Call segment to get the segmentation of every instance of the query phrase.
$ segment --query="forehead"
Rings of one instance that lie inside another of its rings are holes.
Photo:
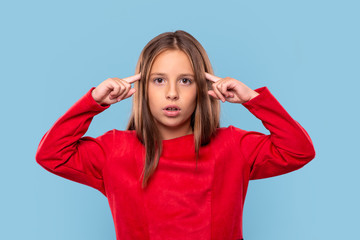
[[[159,56],[156,56],[153,62],[150,73],[154,73],[175,74],[194,74],[191,62],[189,58],[186,53],[180,50],[167,50],[157,55]]]

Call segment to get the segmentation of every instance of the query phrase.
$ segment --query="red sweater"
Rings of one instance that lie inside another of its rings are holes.
[[[162,239],[233,240],[242,239],[242,220],[243,208],[249,180],[271,177],[283,174],[299,169],[315,157],[315,151],[310,137],[300,124],[291,117],[265,86],[255,90],[260,94],[242,105],[263,122],[264,127],[270,131],[269,135],[254,131],[248,131],[232,126],[218,128],[216,137],[212,138],[209,144],[200,148],[200,158],[196,169],[193,134],[163,141],[163,151],[157,168],[146,189],[141,189],[141,175],[144,163],[145,149],[136,136],[135,131],[123,131],[114,129],[96,138],[84,136],[94,116],[108,108],[110,106],[101,106],[95,102],[91,95],[92,88],[63,115],[54,124],[41,140],[36,155],[36,162],[50,172],[65,178],[97,189],[107,197],[115,225],[117,240],[142,239],[158,240]]]

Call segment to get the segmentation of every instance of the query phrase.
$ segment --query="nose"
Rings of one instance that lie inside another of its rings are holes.
[[[176,83],[170,81],[167,87],[166,96],[167,99],[174,100],[178,99],[179,97],[178,89],[177,88]]]

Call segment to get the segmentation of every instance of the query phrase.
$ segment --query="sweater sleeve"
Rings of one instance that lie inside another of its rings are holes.
[[[254,131],[247,131],[231,126],[232,131],[235,132],[236,140],[236,145],[240,146],[240,153],[248,163],[250,167],[250,180],[272,177],[290,172],[301,168],[315,157],[315,150],[311,138],[302,126],[288,114],[288,113],[271,93],[266,86],[254,90],[260,94],[248,101],[242,104],[245,107],[256,117],[261,120],[265,128],[271,131],[269,135]]]
[[[106,160],[111,154],[113,142],[113,130],[106,133],[96,138],[88,137],[82,137],[88,129],[93,117],[106,109],[110,107],[110,105],[103,106],[98,104],[91,95],[93,87],[56,121],[50,129],[45,134],[42,138],[38,147],[35,158],[38,164],[48,171],[52,173],[65,178],[94,188],[100,191],[106,196],[106,194],[103,182],[102,170]]]

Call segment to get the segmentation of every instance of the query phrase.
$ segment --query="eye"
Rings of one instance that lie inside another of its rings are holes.
[[[161,78],[156,78],[152,81],[155,83],[162,83],[163,81],[163,79]]]
[[[190,85],[192,82],[193,81],[187,78],[183,78],[182,77],[181,82],[187,84],[185,85]],[[184,80],[185,80],[185,81],[184,82]]]

